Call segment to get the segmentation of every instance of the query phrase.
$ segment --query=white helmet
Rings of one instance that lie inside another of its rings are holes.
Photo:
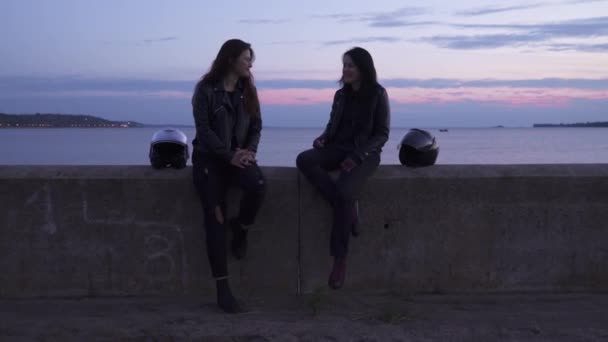
[[[150,162],[153,167],[157,169],[169,167],[180,169],[185,167],[189,157],[187,137],[183,132],[177,129],[167,128],[154,133],[152,138],[149,153]]]

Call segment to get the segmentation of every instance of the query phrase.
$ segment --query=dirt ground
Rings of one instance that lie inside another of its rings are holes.
[[[360,295],[336,291],[320,291],[314,295],[268,299],[249,299],[246,303],[248,312],[232,316],[220,312],[210,298],[130,298],[22,299],[0,300],[0,341],[256,341],[490,341],[608,341],[608,294],[526,295],[476,295],[472,296],[434,295],[409,296],[405,295]]]

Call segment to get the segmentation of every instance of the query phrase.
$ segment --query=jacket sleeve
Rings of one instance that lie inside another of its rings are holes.
[[[230,162],[234,154],[219,138],[215,132],[211,128],[209,119],[210,115],[211,105],[210,96],[203,86],[196,87],[196,89],[192,99],[193,113],[195,123],[197,139],[203,145],[213,154],[229,162]]]
[[[378,101],[375,107],[374,114],[372,135],[367,142],[355,150],[354,157],[358,163],[362,162],[370,153],[375,152],[379,153],[389,137],[390,123],[390,106],[387,93],[383,88],[378,96]]]

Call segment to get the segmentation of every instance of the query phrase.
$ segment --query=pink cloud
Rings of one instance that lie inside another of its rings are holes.
[[[285,89],[274,89],[260,90],[259,93],[260,100],[263,104],[274,105],[307,105],[325,103],[331,103],[336,89],[328,88],[320,89],[298,88],[289,88]]]
[[[460,102],[478,102],[497,103],[509,106],[564,107],[572,101],[578,99],[597,100],[608,99],[608,90],[593,90],[570,88],[542,88],[482,87],[442,88],[421,88],[417,87],[401,88],[391,87],[387,89],[391,102],[401,104],[418,104],[431,103],[444,104]],[[325,103],[331,103],[335,89],[331,88],[317,89],[292,88],[288,89],[270,89],[260,91],[260,99],[264,104],[273,105],[307,105]]]
[[[409,87],[405,88],[389,87],[387,89],[391,103],[402,104],[444,104],[464,102],[473,102],[518,107],[530,106],[548,108],[566,107],[573,101],[578,99],[591,100],[608,100],[608,89],[547,88],[483,87],[424,88],[418,87]],[[288,88],[284,89],[259,89],[260,102],[264,105],[289,105],[298,106],[331,103],[336,89],[332,88],[313,89],[309,88]],[[89,97],[145,97],[167,99],[182,99],[188,102],[192,96],[192,91],[175,91],[171,90],[155,91],[111,91],[83,90],[76,91],[37,92],[35,95],[54,97],[72,97],[76,96]],[[30,92],[22,96],[32,96]]]
[[[442,89],[422,88],[387,88],[391,101],[402,104],[435,103],[443,103],[462,102],[466,101],[499,103],[512,106],[564,107],[572,100],[581,99],[597,100],[604,99],[608,99],[608,90],[591,90],[567,88],[512,88],[508,87],[472,88],[446,88]]]

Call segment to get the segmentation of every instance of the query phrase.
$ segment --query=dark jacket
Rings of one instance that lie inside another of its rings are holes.
[[[356,132],[354,137],[355,149],[350,158],[359,163],[371,154],[380,154],[384,145],[388,139],[389,135],[390,119],[390,107],[387,92],[382,86],[378,85],[368,102],[369,109],[358,111],[361,115],[357,115],[355,119],[355,128]],[[319,138],[325,138],[327,144],[331,144],[333,139],[336,135],[344,109],[344,104],[346,96],[346,89],[342,88],[335,92],[329,121],[324,132]]]
[[[237,99],[236,106],[233,106],[230,95],[225,91],[222,82],[212,85],[199,82],[192,98],[193,113],[196,129],[196,136],[193,142],[193,153],[201,153],[215,156],[230,162],[235,152],[235,146],[230,146],[234,134],[239,148],[246,149],[256,152],[260,138],[262,124],[260,116],[253,116],[247,113],[243,101],[243,88],[239,81],[235,90]]]

